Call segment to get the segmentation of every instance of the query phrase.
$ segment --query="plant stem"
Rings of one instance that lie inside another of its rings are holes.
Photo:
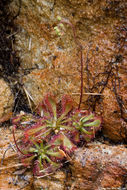
[[[81,71],[80,70],[81,74],[80,78],[81,76],[81,81],[80,94],[80,99],[78,107],[79,110],[82,102],[83,90],[83,61],[82,48],[80,50],[81,55],[80,59]]]
[[[81,84],[80,89],[80,98],[78,106],[78,109],[80,109],[82,101],[83,93],[83,55],[82,50],[83,48],[81,44],[77,38],[75,28],[73,24],[69,21],[64,19],[63,19],[59,22],[61,23],[65,23],[69,25],[72,29],[73,33],[73,35],[76,45],[79,47],[80,51],[80,64],[81,68],[80,73]]]
[[[13,136],[14,142],[18,151],[22,154],[26,156],[31,156],[31,154],[24,154],[19,148],[16,141],[15,136],[15,126],[13,129]]]

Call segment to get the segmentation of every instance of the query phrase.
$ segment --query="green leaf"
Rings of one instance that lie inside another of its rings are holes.
[[[57,152],[50,150],[46,152],[47,154],[54,157],[61,158],[62,156],[62,155],[60,151]]]
[[[63,133],[63,145],[66,150],[70,152],[75,146],[69,139],[70,138],[67,138]]]
[[[57,20],[60,21],[63,19],[59,16],[57,16]]]
[[[87,122],[89,120],[94,118],[94,115],[92,114],[89,115],[81,118],[80,121],[83,123]]]
[[[95,120],[95,121],[88,123],[84,123],[84,125],[82,126],[87,127],[93,127],[91,126],[95,127],[99,127],[101,123],[101,121],[99,120]]]
[[[92,135],[93,133],[93,131],[88,131],[83,128],[81,128],[81,132],[82,132],[88,135]]]

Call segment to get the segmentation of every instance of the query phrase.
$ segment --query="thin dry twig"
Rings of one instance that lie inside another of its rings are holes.
[[[32,108],[31,99],[34,104],[34,101],[32,97],[29,93],[23,85],[23,87],[24,91],[27,97],[28,101],[31,111],[32,111]]]
[[[43,178],[51,175],[55,173],[53,171],[52,173],[46,174],[42,176],[34,176],[38,179]],[[40,172],[41,172],[41,171],[40,170]]]
[[[32,40],[30,36],[29,41],[28,50],[30,51],[31,50]]]
[[[95,95],[104,96],[103,94],[99,93],[83,93],[83,95],[92,95],[97,96]],[[81,93],[72,93],[72,95],[79,95]]]
[[[83,90],[83,66],[84,68],[83,61],[84,61],[83,58],[83,47],[79,40],[78,40],[75,27],[71,22],[65,19],[63,19],[59,22],[62,23],[64,23],[69,25],[72,29],[73,35],[74,41],[75,39],[75,44],[76,44],[80,51],[80,68],[81,66],[80,71],[80,78],[81,82],[80,91],[80,96],[78,108],[79,110],[82,102]]]
[[[19,164],[15,164],[13,165],[0,167],[0,171],[3,170],[4,170],[17,167],[21,166],[25,166],[21,163],[17,163]]]
[[[14,149],[12,150],[16,152],[16,151],[13,144],[11,142],[10,144],[5,151],[4,150],[3,156],[1,160],[1,165],[2,167],[5,157],[5,156],[7,152],[10,148]]]

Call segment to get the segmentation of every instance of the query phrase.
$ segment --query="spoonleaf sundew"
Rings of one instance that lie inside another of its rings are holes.
[[[72,99],[66,95],[63,96],[61,101],[57,102],[55,97],[49,94],[44,97],[44,99],[37,109],[37,115],[35,115],[24,113],[18,115],[11,120],[13,124],[15,129],[17,128],[22,130],[23,134],[20,140],[16,141],[15,134],[15,130],[13,130],[13,134],[15,143],[22,163],[26,166],[33,166],[33,172],[35,176],[42,176],[49,175],[62,166],[65,161],[68,160],[73,153],[73,151],[77,149],[80,143],[82,142],[86,143],[90,141],[95,137],[95,133],[100,130],[101,122],[101,118],[94,115],[95,114],[85,110],[76,109],[74,108]]]

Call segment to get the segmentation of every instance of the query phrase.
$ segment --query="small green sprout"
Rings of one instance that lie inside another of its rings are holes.
[[[59,16],[57,16],[57,20],[60,21],[63,19]]]
[[[56,25],[54,28],[56,32],[57,35],[60,36],[61,36],[60,30]]]

